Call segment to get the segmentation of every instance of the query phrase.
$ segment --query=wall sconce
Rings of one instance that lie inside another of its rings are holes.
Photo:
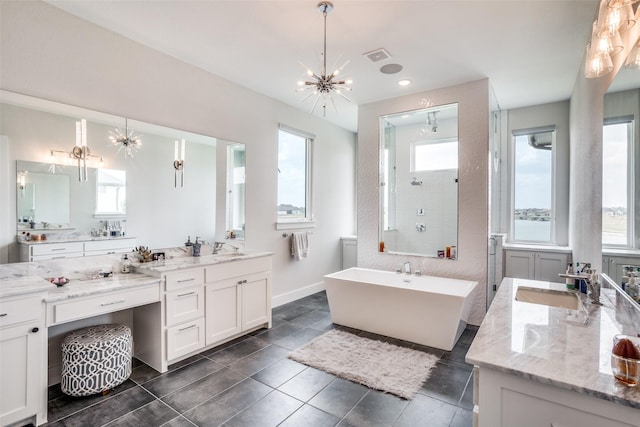
[[[181,141],[180,154],[179,151],[179,143],[176,139],[175,143],[174,156],[173,166],[174,168],[174,188],[177,187],[177,180],[178,172],[180,172],[181,182],[181,187],[185,186],[184,185],[184,171],[185,149],[185,141],[183,138]]]
[[[78,177],[80,182],[86,182],[88,179],[88,161],[91,158],[99,159],[99,163],[98,167],[104,167],[104,159],[100,156],[92,155],[87,144],[87,137],[86,120],[84,119],[76,123],[76,142],[70,153],[65,151],[50,149],[48,159],[50,164],[49,167],[49,172],[56,174],[56,169],[60,167],[56,163],[58,153],[62,154],[62,162],[67,163],[70,161],[77,160],[78,168]]]
[[[22,171],[19,173],[18,180],[18,188],[20,191],[21,198],[25,198],[26,180],[26,173],[28,172]]]
[[[71,155],[78,160],[78,174],[80,182],[85,182],[88,180],[87,173],[87,162],[86,164],[87,156],[91,154],[89,148],[87,145],[87,141],[86,120],[82,119],[80,122],[76,122],[76,143],[71,152]]]

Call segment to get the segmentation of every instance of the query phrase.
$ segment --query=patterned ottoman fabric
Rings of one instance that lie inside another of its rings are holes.
[[[131,375],[132,349],[132,336],[130,328],[125,325],[113,324],[108,324],[85,328],[71,332],[62,340],[62,371],[61,388],[63,393],[73,396],[86,396],[106,391],[124,382]]]

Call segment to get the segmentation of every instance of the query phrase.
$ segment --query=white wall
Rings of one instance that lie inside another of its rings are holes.
[[[488,238],[488,184],[489,88],[487,79],[364,105],[359,108],[358,180],[358,266],[391,270],[407,259],[411,259],[414,267],[429,275],[475,280],[480,283],[470,320],[471,324],[480,324],[486,310],[487,250]],[[432,105],[458,103],[459,131],[459,188],[458,257],[456,261],[432,258],[400,256],[378,253],[379,225],[378,193],[379,185],[379,116],[417,109],[425,99]]]
[[[245,143],[247,147],[247,250],[273,251],[273,289],[277,305],[319,288],[324,274],[340,269],[339,236],[354,234],[355,188],[355,135],[351,132],[174,59],[68,14],[40,1],[24,2],[0,2],[0,37],[2,89],[78,106],[235,142]],[[316,134],[314,162],[315,202],[317,227],[312,237],[310,258],[299,262],[290,261],[288,242],[275,228],[277,197],[277,146],[278,122]],[[183,218],[199,215],[197,210],[188,210],[177,204],[172,186],[166,190],[166,202]],[[9,160],[15,160],[14,147],[9,146]],[[2,246],[7,244],[7,237],[3,236]]]

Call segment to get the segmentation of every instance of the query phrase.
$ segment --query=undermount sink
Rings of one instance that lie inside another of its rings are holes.
[[[561,291],[547,289],[528,287],[519,286],[514,297],[516,301],[524,302],[562,308],[573,310],[578,310],[580,307],[580,302],[579,298],[575,292]]]

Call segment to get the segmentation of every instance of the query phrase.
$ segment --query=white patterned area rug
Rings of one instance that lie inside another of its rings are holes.
[[[429,377],[431,369],[435,366],[438,357],[418,351],[358,336],[339,330],[331,330],[315,339],[308,344],[292,352],[288,357],[303,364],[328,372],[342,378],[364,385],[370,388],[393,394],[406,399],[411,399]]]

